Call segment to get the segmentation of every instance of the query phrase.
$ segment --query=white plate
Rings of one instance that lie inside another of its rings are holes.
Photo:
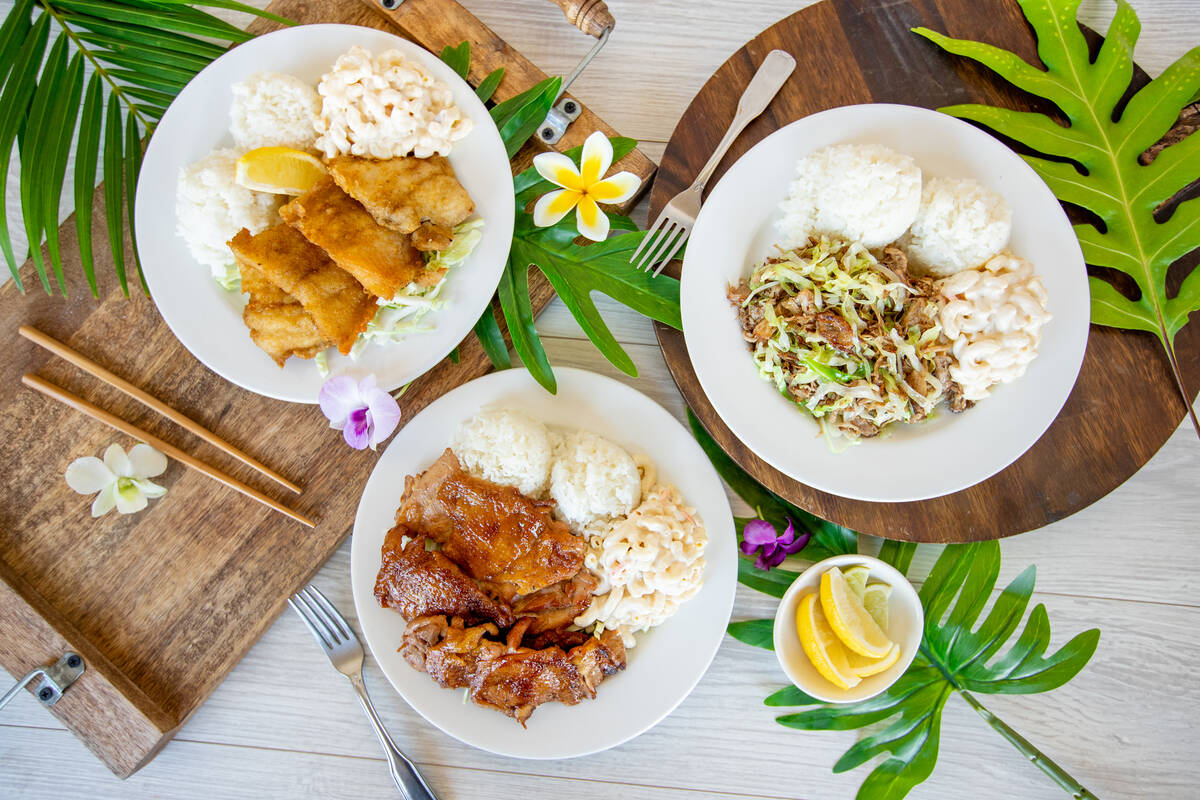
[[[718,476],[688,430],[650,399],[617,381],[582,370],[557,367],[558,393],[552,396],[539,387],[525,370],[506,370],[477,379],[441,397],[417,415],[389,444],[367,482],[356,516],[351,555],[351,577],[357,614],[366,642],[392,685],[416,711],[444,732],[472,746],[507,756],[542,759],[577,757],[616,746],[644,732],[667,716],[690,692],[703,675],[722,640],[731,612],[736,584],[736,538],[731,511]],[[397,650],[406,624],[398,613],[378,607],[373,592],[384,535],[392,526],[406,476],[427,468],[447,447],[458,425],[485,407],[516,407],[554,427],[588,429],[654,461],[660,479],[675,484],[705,522],[708,538],[704,586],[670,620],[638,637],[636,646],[628,651],[628,667],[600,684],[596,698],[568,707],[556,702],[539,706],[524,728],[500,712],[463,702],[463,690],[443,689],[405,662]]]
[[[485,223],[482,239],[471,257],[448,274],[441,296],[446,305],[423,318],[435,328],[391,345],[371,345],[356,363],[330,349],[330,369],[359,376],[374,373],[381,388],[394,389],[418,377],[445,357],[469,332],[493,294],[509,253],[514,217],[514,197],[510,166],[500,136],[486,109],[469,85],[433,54],[390,33],[352,25],[321,24],[288,28],[259,37],[230,50],[199,73],[172,102],[150,141],[137,185],[135,216],[139,254],[150,292],[160,312],[180,342],[210,369],[241,387],[265,396],[297,402],[315,403],[323,380],[311,360],[291,358],[282,370],[252,343],[240,316],[246,296],[219,288],[207,267],[197,263],[176,231],[175,199],[178,170],[219,148],[234,146],[228,130],[232,85],[261,70],[293,74],[315,85],[337,58],[356,44],[377,53],[397,48],[453,90],[455,103],[474,121],[474,130],[454,147],[449,159]]]
[[[975,484],[1002,470],[1029,449],[1052,423],[1070,394],[1085,353],[1091,304],[1084,261],[1070,223],[1054,195],[1029,166],[997,139],[955,118],[921,108],[874,103],[833,109],[798,120],[760,141],[727,172],[705,202],[688,245],[681,286],[682,319],[687,349],[703,390],[726,425],[754,453],[791,478],[818,489],[852,499],[891,502],[919,500],[949,494]],[[995,391],[969,411],[956,415],[942,409],[933,421],[918,425],[896,425],[886,434],[837,454],[830,452],[814,421],[758,376],[726,294],[727,284],[739,282],[773,247],[778,204],[786,197],[797,159],[823,147],[842,142],[880,143],[913,157],[927,176],[969,177],[1002,194],[1012,209],[1013,229],[1009,250],[1033,262],[1047,289],[1052,320],[1044,327],[1039,354],[1022,378]]]

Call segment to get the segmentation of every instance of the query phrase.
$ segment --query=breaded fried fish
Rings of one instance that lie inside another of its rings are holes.
[[[458,180],[449,161],[440,155],[427,158],[403,157],[379,160],[343,155],[330,160],[328,167],[333,178],[345,192],[361,203],[379,224],[410,235],[425,221],[448,232],[472,214],[475,206],[468,193]]]
[[[249,330],[252,341],[265,352],[282,368],[289,357],[312,358],[332,344],[318,329],[312,317],[297,300],[267,280],[260,270],[252,264],[240,263],[242,291],[250,294],[248,303],[243,312],[243,319]]]
[[[415,279],[424,268],[424,260],[405,234],[379,226],[362,205],[340,189],[329,176],[325,176],[306,193],[279,208],[281,218],[311,242],[327,252],[337,265],[351,274],[371,294],[390,299],[402,288]]]
[[[336,345],[341,353],[347,354],[378,309],[374,299],[352,275],[337,266],[322,249],[314,245],[288,225],[279,224],[252,237],[246,229],[241,230],[229,244],[239,264],[249,264],[261,271],[265,279],[297,300],[311,316],[318,330]]]

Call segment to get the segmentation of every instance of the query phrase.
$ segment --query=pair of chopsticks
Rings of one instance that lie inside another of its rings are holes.
[[[220,438],[193,420],[62,343],[33,327],[24,324],[17,329],[20,335],[95,377],[164,416],[197,436],[293,492],[300,493],[301,487]],[[189,467],[311,528],[316,526],[313,521],[249,486],[157,437],[34,374],[27,373],[22,376],[23,384],[90,417],[149,445]]]

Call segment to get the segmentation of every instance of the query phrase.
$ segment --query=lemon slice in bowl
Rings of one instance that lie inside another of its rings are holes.
[[[888,611],[889,603],[892,587],[884,583],[876,583],[865,586],[864,592],[861,596],[865,608],[882,630],[887,631],[889,618]]]
[[[290,148],[273,146],[258,148],[247,152],[236,161],[235,183],[252,190],[276,194],[299,195],[309,190],[326,172],[324,165],[318,158],[306,152]]]
[[[847,659],[848,654],[826,619],[816,593],[810,593],[801,599],[797,613],[797,629],[803,650],[819,673],[840,689],[849,689],[861,682],[861,678],[853,674]]]
[[[844,573],[845,579],[854,594],[862,600],[870,572],[870,567],[863,565],[858,565],[848,568]]]
[[[820,589],[820,603],[830,626],[846,648],[870,658],[881,658],[887,655],[894,644],[883,630],[867,611],[863,603],[853,592],[840,568],[832,567],[822,575]]]
[[[852,651],[847,651],[847,663],[851,674],[861,679],[885,671],[898,661],[900,656],[900,648],[898,644],[894,644],[888,654],[879,659],[868,658]]]

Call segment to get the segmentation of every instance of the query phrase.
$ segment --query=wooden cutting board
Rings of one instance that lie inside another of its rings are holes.
[[[137,291],[127,300],[117,288],[111,263],[97,263],[102,299],[92,299],[77,261],[73,218],[59,232],[66,252],[69,300],[35,291],[23,297],[11,281],[0,288],[0,330],[6,331],[7,354],[0,364],[0,468],[5,488],[0,505],[0,662],[14,677],[54,662],[68,649],[83,655],[87,670],[51,711],[119,776],[126,777],[148,761],[202,703],[282,610],[287,597],[302,587],[350,532],[359,495],[378,454],[346,448],[315,406],[268,400],[233,386],[206,369],[177,342],[149,299]],[[307,529],[173,462],[161,479],[169,493],[137,515],[90,518],[90,499],[71,492],[61,476],[75,457],[100,454],[110,442],[130,446],[133,441],[21,386],[20,375],[31,370],[215,465],[318,521],[315,531]],[[394,30],[435,52],[466,39],[473,44],[472,82],[501,65],[507,70],[496,99],[510,97],[546,76],[453,0],[409,0],[389,16],[364,2],[277,0],[269,10],[300,22],[344,22]],[[305,492],[295,497],[110,388],[34,347],[15,332],[28,323],[67,343],[301,484]],[[491,368],[473,335],[460,345],[460,363],[445,361],[411,386],[401,399],[404,423],[435,398]],[[615,132],[587,110],[557,147],[578,145],[593,129]],[[554,294],[539,272],[531,271],[535,310],[540,310]],[[655,165],[637,151],[620,164],[648,180]],[[105,241],[102,191],[95,194],[94,240]],[[531,147],[514,158],[514,168],[523,168],[535,152]],[[547,7],[547,24],[557,24],[556,11]],[[26,263],[26,286],[38,285]]]
[[[726,427],[702,391],[690,361],[682,333],[657,324],[656,331],[668,365],[686,401],[724,450],[755,478],[790,501],[818,515],[864,533],[912,541],[951,542],[992,539],[1032,530],[1076,512],[1113,490],[1138,470],[1177,428],[1186,411],[1157,340],[1149,334],[1092,326],[1084,364],[1074,390],[1054,425],[1022,458],[989,480],[956,494],[922,502],[878,504],[845,499],[802,485],[760,460]],[[749,148],[776,129],[813,112],[856,103],[891,102],[934,108],[955,103],[978,102],[1046,112],[1045,103],[1017,91],[972,62],[948,55],[909,30],[919,24],[955,37],[987,41],[1037,63],[1033,34],[1014,0],[826,0],[781,20],[735,53],[702,88],[680,120],[665,151],[651,197],[651,220],[674,194],[690,184],[722,136],[746,84],[767,53],[779,47],[797,58],[797,69],[764,114],[748,127],[722,162],[710,186]],[[1192,323],[1177,338],[1178,355],[1186,386],[1200,385],[1200,324]],[[1184,260],[1194,267],[1200,252]]]

